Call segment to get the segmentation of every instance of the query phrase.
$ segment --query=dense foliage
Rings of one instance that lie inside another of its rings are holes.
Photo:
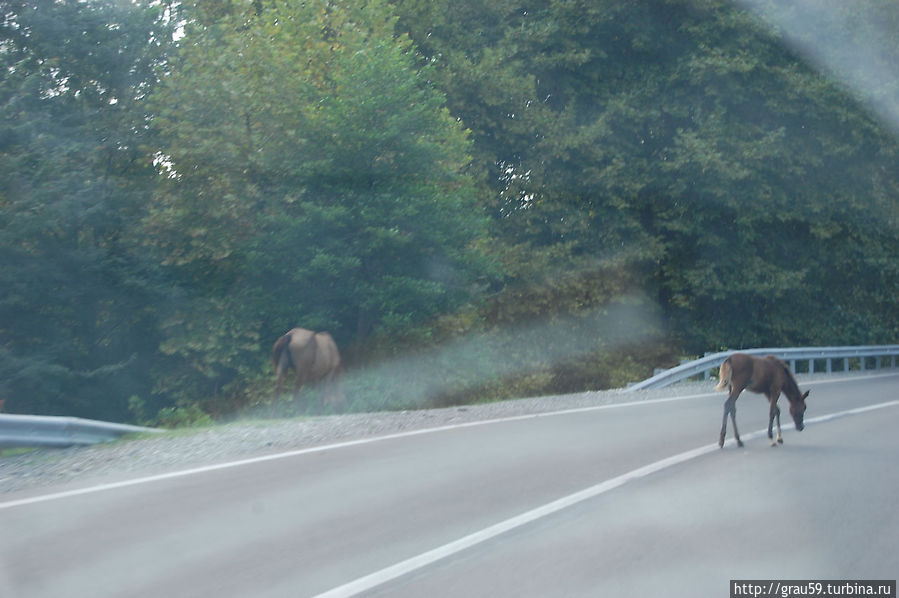
[[[374,332],[393,333],[457,308],[480,269],[472,245],[485,234],[486,222],[477,204],[473,178],[465,173],[469,161],[467,132],[445,107],[444,97],[427,80],[428,69],[419,67],[410,40],[394,34],[394,18],[386,5],[374,3],[337,10],[324,4],[288,1],[267,3],[265,9],[221,15],[212,23],[192,22],[151,102],[165,172],[142,228],[180,288],[189,289],[190,301],[162,323],[170,331],[162,348],[185,364],[173,387],[183,391],[184,380],[200,369],[210,386],[249,376],[260,369],[260,346],[300,322],[308,328],[330,330],[341,344]],[[191,388],[193,394],[209,394],[214,387]]]
[[[162,40],[171,37],[152,9],[136,8],[124,14],[112,3],[52,2],[3,2],[0,14],[0,108],[0,364],[0,398],[7,397],[6,410],[31,413],[86,414],[122,419],[128,416],[127,403],[130,394],[153,386],[146,364],[159,348],[157,305],[165,292],[134,236],[134,224],[143,212],[155,175],[145,156],[146,119],[140,106],[164,49]]]
[[[899,338],[899,121],[891,121],[899,45],[888,24],[899,21],[899,7],[884,0],[864,0],[848,14],[841,3],[822,3],[820,11],[800,20],[778,3],[713,0],[480,2],[439,0],[162,2],[1,0],[0,47],[0,395],[9,411],[141,420],[222,414],[272,400],[266,355],[275,337],[294,325],[331,330],[347,355],[350,408],[391,407],[620,385],[680,356],[728,347],[889,343]],[[851,67],[854,55],[867,56],[865,77]],[[864,41],[877,43],[876,51],[860,54]]]

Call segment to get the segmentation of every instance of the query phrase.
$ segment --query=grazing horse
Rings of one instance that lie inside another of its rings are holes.
[[[752,392],[765,394],[770,403],[768,433],[772,446],[783,443],[780,422],[780,410],[776,405],[782,390],[790,401],[790,411],[798,431],[802,431],[804,427],[803,420],[809,391],[801,393],[794,376],[785,362],[771,355],[761,358],[736,352],[724,360],[719,371],[719,382],[715,390],[729,389],[729,394],[724,404],[724,414],[719,439],[719,447],[723,447],[725,439],[728,414],[730,415],[737,444],[742,447],[736,424],[736,399],[745,388]],[[772,427],[775,418],[777,423],[777,440],[773,440]]]
[[[294,328],[279,338],[274,344],[272,352],[272,361],[276,376],[276,394],[280,396],[284,377],[289,367],[293,367],[296,374],[296,383],[294,393],[294,400],[298,399],[302,386],[307,382],[324,382],[323,403],[343,404],[344,398],[340,390],[340,378],[342,371],[341,360],[337,346],[331,335],[326,332],[315,332],[301,328]]]

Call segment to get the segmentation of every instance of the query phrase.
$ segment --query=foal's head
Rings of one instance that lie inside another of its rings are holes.
[[[796,430],[801,432],[804,428],[804,414],[806,410],[806,403],[805,401],[809,394],[808,390],[799,397],[799,400],[794,401],[790,400],[790,413],[794,421]]]

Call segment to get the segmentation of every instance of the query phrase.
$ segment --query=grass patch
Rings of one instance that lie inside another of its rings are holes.
[[[39,449],[36,447],[7,447],[5,448],[0,448],[0,458],[10,458],[33,452]]]

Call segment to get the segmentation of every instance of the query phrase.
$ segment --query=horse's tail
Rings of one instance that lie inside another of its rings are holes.
[[[720,391],[726,389],[730,383],[732,372],[732,367],[730,363],[730,358],[728,357],[721,365],[719,371],[719,381],[715,389]]]
[[[273,368],[277,371],[282,354],[287,350],[291,337],[290,333],[288,332],[276,340],[273,347],[272,354],[272,358]],[[289,361],[290,355],[288,350],[287,355]]]

